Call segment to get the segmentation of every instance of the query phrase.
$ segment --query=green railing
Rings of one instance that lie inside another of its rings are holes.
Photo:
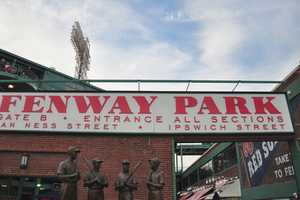
[[[18,83],[30,85],[34,91],[39,90],[71,90],[97,91],[102,90],[85,82],[78,82],[75,78],[71,77],[59,72],[54,69],[43,66],[39,64],[0,49],[0,74],[2,86],[4,85]],[[51,80],[51,82],[46,82],[43,80]],[[59,81],[64,81],[64,85],[63,83]]]
[[[284,83],[284,81],[262,80],[188,80],[160,79],[162,80],[156,79],[93,79],[79,80],[75,79],[71,80],[41,80],[21,79],[13,80],[9,79],[11,80],[0,80],[0,83],[11,83],[9,84],[18,83],[32,83],[38,85],[42,84],[40,83],[49,84],[54,83],[58,84],[77,83],[87,84],[98,83],[110,83],[114,84],[125,83],[133,83],[137,84],[137,88],[136,89],[137,91],[141,91],[141,86],[142,84],[157,83],[166,84],[177,83],[186,84],[185,91],[189,91],[190,85],[194,83],[201,84],[207,84],[205,83],[214,84],[234,84],[231,90],[231,91],[235,91],[237,87],[241,84],[272,84],[272,85],[276,84],[280,84]],[[38,91],[41,88],[37,88]]]
[[[46,67],[1,49],[0,50],[0,74],[2,79],[8,79],[6,80],[0,80],[0,84],[5,84],[24,83],[33,85],[35,90],[51,90],[82,91],[100,91],[105,88],[105,84],[110,84],[116,86],[117,90],[127,90],[123,87],[125,83],[134,84],[134,91],[142,91],[142,86],[148,86],[148,84],[166,84],[162,86],[169,84],[184,84],[182,89],[178,91],[190,91],[192,84],[214,84],[212,85],[231,84],[228,91],[234,91],[242,84],[279,84],[283,83],[282,81],[254,80],[200,80],[184,79],[186,80],[162,79],[158,80],[154,79],[97,79],[79,80],[59,72],[51,68]],[[154,86],[152,90],[157,90],[158,86]],[[120,88],[117,84],[121,84]],[[200,90],[196,89],[196,91],[202,91]]]

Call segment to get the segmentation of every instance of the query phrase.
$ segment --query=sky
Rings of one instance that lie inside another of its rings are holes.
[[[193,79],[199,80],[216,79],[251,80],[281,80],[285,77],[300,63],[300,25],[299,21],[300,5],[299,0],[254,0],[250,1],[236,0],[120,0],[16,0],[1,0],[0,9],[0,48],[11,52],[74,77],[75,67],[75,54],[70,39],[71,32],[74,21],[79,21],[84,33],[90,40],[91,66],[88,75],[89,79]],[[213,86],[195,84],[190,86],[189,90],[229,90],[233,89],[234,84]],[[186,84],[171,84],[158,87],[177,90],[186,90]],[[245,86],[241,85],[236,90],[251,89],[257,90],[257,86]],[[143,85],[143,90],[158,88],[153,85]],[[264,91],[270,87],[259,85]],[[129,88],[136,88],[136,85],[128,85]]]
[[[0,48],[18,55],[71,76],[75,74],[75,54],[70,38],[72,27],[75,21],[79,21],[85,36],[89,38],[90,44],[91,64],[88,79],[144,79],[203,80],[283,80],[300,62],[300,25],[299,21],[300,5],[299,0],[254,0],[250,1],[236,0],[87,0],[0,0]],[[143,84],[141,90],[174,90],[178,91],[187,89],[187,84]],[[235,84],[190,84],[189,90],[222,90],[230,91],[234,88]],[[137,90],[137,84],[101,84],[96,85],[105,89],[114,89]],[[239,85],[237,91],[248,90],[271,90],[275,85]],[[184,157],[184,168],[188,167],[198,157]]]

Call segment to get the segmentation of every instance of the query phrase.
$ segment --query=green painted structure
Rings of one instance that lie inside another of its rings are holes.
[[[298,105],[297,110],[290,110],[294,124],[295,132],[295,137],[291,140],[287,141],[290,151],[292,155],[292,159],[293,167],[295,172],[294,176],[294,180],[290,180],[285,182],[281,182],[270,184],[264,184],[259,186],[247,188],[243,188],[241,183],[241,199],[245,200],[260,199],[286,199],[292,197],[293,193],[297,192],[299,195],[300,189],[300,145],[299,141],[300,137],[299,108],[300,102],[300,64],[282,83],[273,90],[275,91],[286,92],[288,97],[289,103],[290,104]],[[193,185],[189,181],[195,174],[195,172],[217,157],[217,155],[225,151],[230,145],[235,144],[235,147],[237,156],[236,169],[236,173],[242,181],[245,177],[241,175],[241,168],[242,162],[240,153],[238,149],[238,143],[230,142],[225,143],[217,143],[210,149],[197,161],[186,170],[179,176],[187,185],[182,189],[187,189],[187,187],[191,187]],[[217,176],[214,173],[209,176],[212,177]],[[265,139],[270,140],[270,137]],[[199,179],[198,182],[202,182]]]
[[[9,90],[14,91],[20,91],[21,87],[23,91],[56,91],[60,90],[67,91],[103,91],[103,90],[90,84],[90,83],[95,82],[99,83],[104,82],[123,82],[137,83],[139,91],[141,83],[187,83],[187,87],[186,90],[188,91],[190,83],[230,83],[235,84],[234,89],[240,84],[258,84],[262,83],[275,84],[281,84],[276,89],[276,91],[280,91],[287,92],[289,100],[292,102],[300,93],[300,65],[285,81],[254,81],[232,80],[83,80],[78,80],[59,72],[10,53],[4,50],[0,49],[0,62],[3,58],[7,64],[0,65],[0,91],[5,91]],[[300,192],[300,146],[299,142],[300,134],[300,129],[298,124],[294,126],[296,131],[295,138],[289,142],[289,146],[292,153],[293,163],[295,171],[295,180],[284,183],[281,183],[265,185],[248,189],[242,188],[242,194],[241,198],[246,200],[253,199],[267,199],[282,198],[290,196],[295,191]],[[174,175],[173,179],[174,183],[180,178],[182,180],[186,178],[190,175],[213,159],[229,147],[235,144],[234,142],[227,142],[225,143],[220,143],[210,150],[211,144],[200,147],[195,145],[190,149],[184,149],[187,154],[190,152],[194,153],[202,149],[208,149],[206,153],[182,174],[175,174],[175,159],[172,157]],[[180,152],[175,143],[175,138],[173,138],[174,142],[172,147],[173,153],[179,154]],[[237,166],[241,164],[239,152],[236,150]],[[173,188],[174,196],[174,200],[176,197],[176,187]],[[237,171],[240,177],[240,171]]]
[[[18,91],[19,89],[22,91],[51,91],[55,90],[57,91],[61,90],[66,91],[101,91],[103,90],[92,85],[87,82],[76,79],[66,75],[51,68],[46,67],[1,49],[0,50],[0,86],[0,90],[5,91],[8,89],[11,91]],[[8,85],[14,85],[14,88],[9,88]]]

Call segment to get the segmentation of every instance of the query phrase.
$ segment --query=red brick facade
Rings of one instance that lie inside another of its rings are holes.
[[[155,156],[159,157],[162,161],[161,168],[164,172],[165,180],[164,195],[166,200],[172,200],[172,137],[152,136],[96,136],[70,135],[34,134],[28,134],[2,133],[0,136],[0,154],[1,158],[0,165],[0,176],[36,176],[40,177],[49,176],[55,176],[57,167],[60,161],[64,160],[66,156],[66,151],[69,146],[74,145],[80,147],[81,153],[79,159],[79,164],[82,177],[88,170],[82,155],[91,160],[94,157],[105,160],[102,166],[102,171],[107,175],[109,182],[109,186],[105,191],[105,195],[106,199],[113,200],[117,199],[117,193],[114,189],[114,183],[116,178],[122,167],[121,162],[124,159],[128,159],[131,163],[131,169],[138,161],[142,161],[142,166],[137,170],[136,175],[137,181],[139,182],[138,189],[135,193],[135,199],[140,200],[147,199],[146,179],[149,171],[148,159]],[[28,168],[24,170],[20,169],[20,158],[23,153],[27,153],[30,155]],[[81,178],[79,190],[79,199],[83,200],[87,199],[87,195],[86,188],[82,187],[83,183]]]

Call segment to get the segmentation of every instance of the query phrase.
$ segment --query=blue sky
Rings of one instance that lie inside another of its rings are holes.
[[[42,0],[38,1],[32,0],[2,0],[0,6],[0,44],[1,48],[12,52],[72,76],[74,75],[75,55],[70,40],[72,24],[77,20],[81,23],[82,29],[91,42],[91,69],[88,73],[89,79],[236,79],[259,80],[281,80],[294,68],[299,64],[300,56],[300,25],[299,21],[300,5],[299,0],[255,0],[251,1],[233,0],[222,1],[218,0],[120,0]],[[217,89],[230,89],[232,86],[221,86]],[[204,89],[212,89],[209,85]]]

